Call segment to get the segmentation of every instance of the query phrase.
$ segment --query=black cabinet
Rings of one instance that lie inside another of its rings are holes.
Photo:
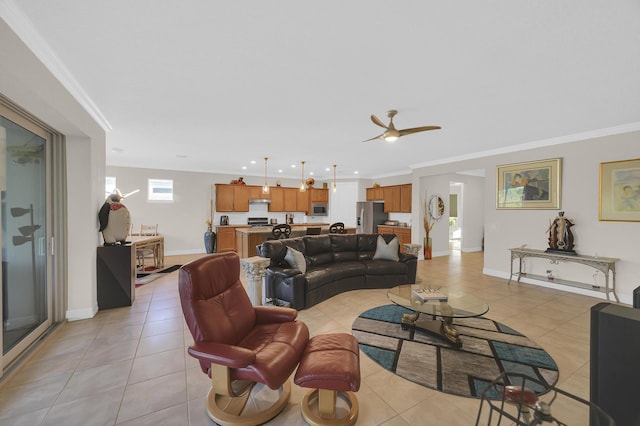
[[[131,306],[135,298],[135,247],[131,245],[125,245],[123,246],[103,246],[97,248],[97,293],[98,309],[101,310],[127,306]]]
[[[640,425],[640,404],[638,404],[638,388],[640,381],[640,310],[625,306],[608,303],[599,303],[591,308],[590,386],[590,399],[612,418],[619,425]]]

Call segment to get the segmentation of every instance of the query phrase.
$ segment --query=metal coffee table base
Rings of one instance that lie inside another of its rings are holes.
[[[451,317],[443,317],[441,320],[434,317],[432,319],[420,318],[420,312],[415,312],[412,314],[403,314],[402,321],[402,328],[405,329],[411,327],[424,331],[442,338],[454,346],[455,349],[459,349],[463,346],[459,336],[459,333],[453,325]]]

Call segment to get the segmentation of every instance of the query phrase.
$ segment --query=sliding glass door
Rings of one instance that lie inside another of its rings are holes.
[[[0,237],[2,248],[2,366],[6,367],[52,325],[52,281],[50,274],[48,249],[50,240],[47,177],[49,172],[47,164],[51,135],[44,129],[0,104],[0,154],[1,226]]]

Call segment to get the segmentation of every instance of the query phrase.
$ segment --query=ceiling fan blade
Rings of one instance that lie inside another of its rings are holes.
[[[433,130],[441,129],[441,127],[439,126],[421,126],[423,127],[419,127],[406,129],[399,130],[400,137],[401,136],[402,136],[419,132]]]
[[[382,139],[384,135],[384,133],[382,134],[377,136],[363,141],[361,142],[366,142],[375,140],[380,139]]]
[[[371,117],[372,122],[377,125],[381,127],[386,129],[388,128],[387,125],[383,124],[381,120],[376,117],[376,116],[372,114]]]

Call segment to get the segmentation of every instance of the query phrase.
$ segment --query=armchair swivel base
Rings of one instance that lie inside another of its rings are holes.
[[[263,424],[275,417],[287,406],[291,391],[291,381],[287,380],[279,389],[273,390],[259,383],[247,381],[239,381],[231,382],[231,395],[226,395],[216,388],[215,372],[212,372],[212,385],[208,393],[206,401],[206,408],[209,418],[217,424],[224,426],[251,426]],[[268,399],[268,404],[260,400],[256,402],[256,398],[261,399]],[[265,407],[259,406],[268,405]]]

